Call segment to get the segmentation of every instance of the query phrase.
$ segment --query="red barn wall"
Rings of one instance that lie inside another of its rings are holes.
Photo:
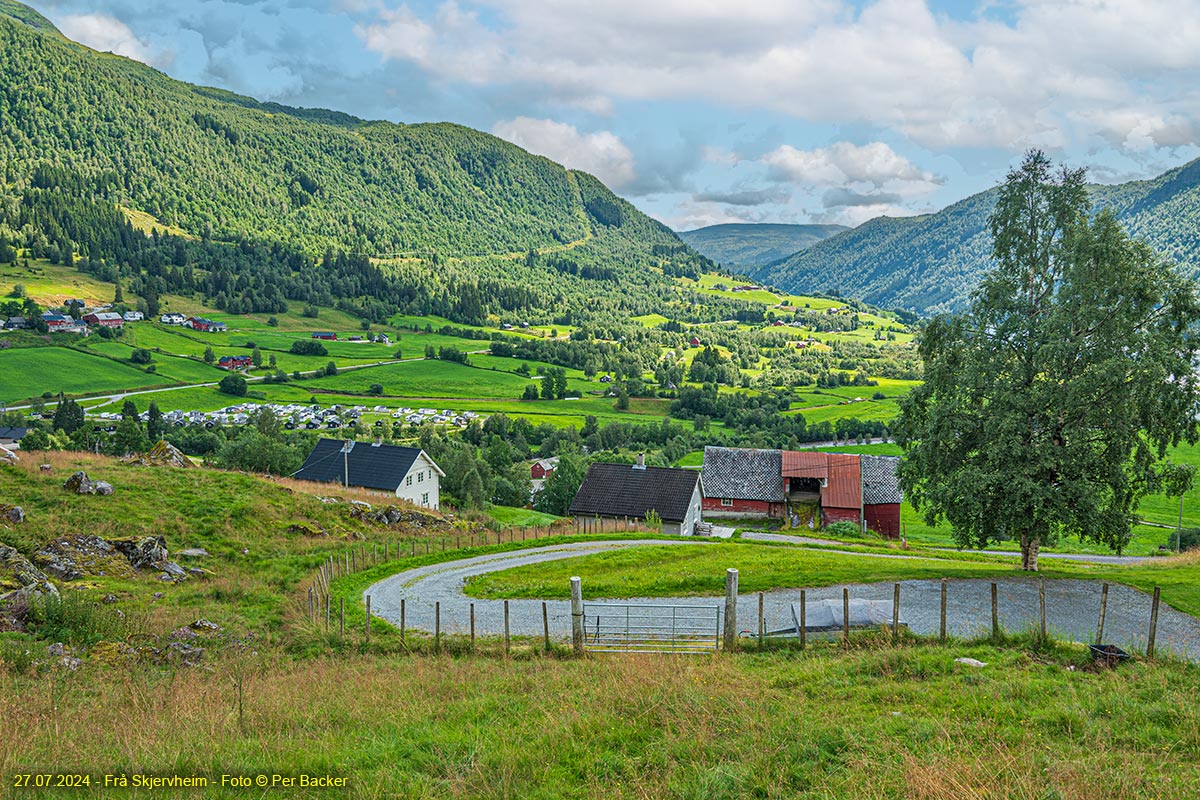
[[[864,509],[868,528],[877,532],[889,538],[898,538],[900,534],[900,504],[878,504],[876,505],[866,505]]]
[[[702,501],[702,511],[704,517],[719,517],[723,516],[736,517],[770,517],[771,504],[765,501],[734,499],[732,505],[722,505],[721,498],[704,497]]]
[[[859,524],[860,520],[859,512],[859,508],[844,508],[825,506],[821,506],[822,524],[828,524],[844,521]]]

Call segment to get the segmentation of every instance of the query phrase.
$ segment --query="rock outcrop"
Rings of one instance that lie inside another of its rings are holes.
[[[440,518],[418,510],[391,505],[377,509],[353,505],[349,508],[351,516],[357,519],[368,521],[383,525],[392,526],[402,524],[408,524],[420,527],[437,527],[444,524]]]
[[[43,597],[59,597],[59,590],[49,579],[47,575],[36,567],[18,551],[6,545],[0,544],[0,602],[11,602]]]
[[[82,534],[63,537],[51,542],[34,554],[34,559],[42,569],[60,579],[69,581],[91,576],[131,577],[136,570],[153,570],[159,572],[161,580],[180,581],[188,577],[187,571],[170,561],[164,538],[160,536],[134,537],[107,540],[93,535]]]
[[[0,445],[0,463],[8,463],[15,464],[20,461],[19,456],[13,451]]]
[[[4,521],[15,524],[19,524],[25,522],[25,516],[21,506],[11,506],[0,503],[0,521]]]
[[[70,476],[64,484],[64,489],[71,492],[82,494],[112,495],[114,491],[112,485],[104,481],[92,481],[84,471],[78,471]]]
[[[145,466],[165,466],[181,468],[192,468],[196,465],[191,461],[177,448],[165,440],[161,440],[144,454],[137,455],[124,459],[124,463]]]

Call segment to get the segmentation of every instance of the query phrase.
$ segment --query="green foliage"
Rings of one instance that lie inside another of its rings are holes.
[[[1033,151],[999,190],[991,226],[997,267],[986,276],[981,291],[964,317],[935,319],[925,331],[919,350],[925,363],[925,382],[902,400],[896,439],[907,451],[899,476],[908,498],[930,525],[947,518],[960,545],[979,546],[1002,540],[1019,540],[1025,568],[1036,569],[1037,549],[1065,534],[1104,543],[1119,551],[1130,540],[1132,508],[1156,483],[1166,447],[1196,439],[1196,420],[1200,405],[1192,375],[1198,342],[1190,330],[1200,319],[1195,287],[1159,261],[1145,244],[1128,239],[1108,210],[1090,220],[1082,172],[1066,171],[1052,176],[1049,160]]]
[[[85,646],[101,641],[115,641],[120,639],[129,627],[129,622],[115,607],[103,605],[90,595],[80,591],[66,590],[59,597],[45,596],[31,601],[27,621],[39,637],[51,641],[60,641],[73,646]]]
[[[837,538],[861,538],[862,532],[858,525],[852,522],[846,521],[838,521],[822,527],[822,532]]]
[[[302,355],[325,356],[328,352],[322,341],[314,339],[299,339],[292,342],[289,352],[295,355]]]
[[[152,363],[153,359],[153,356],[150,350],[143,348],[135,348],[131,354],[129,359],[131,363],[144,365]]]
[[[586,474],[586,464],[582,457],[572,454],[563,454],[555,471],[547,478],[542,491],[537,495],[534,506],[537,511],[558,516],[566,516],[571,504],[581,485]]]
[[[218,385],[218,390],[222,393],[240,397],[246,395],[248,390],[248,385],[245,377],[235,374],[231,374],[222,378]]]

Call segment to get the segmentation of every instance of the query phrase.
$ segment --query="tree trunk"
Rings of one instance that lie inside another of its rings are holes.
[[[1021,555],[1021,569],[1027,571],[1037,571],[1038,554],[1040,549],[1040,537],[1027,534],[1022,534],[1020,541]]]

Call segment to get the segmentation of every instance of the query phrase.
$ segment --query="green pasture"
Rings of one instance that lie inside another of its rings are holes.
[[[72,394],[104,392],[171,384],[173,380],[165,376],[147,373],[105,357],[63,347],[43,347],[0,350],[0,397],[10,405],[17,401],[33,398],[47,392]]]
[[[112,302],[116,286],[96,279],[87,274],[69,267],[51,264],[47,260],[29,259],[29,268],[22,266],[26,259],[22,258],[15,264],[0,264],[0,297],[7,298],[15,285],[20,284],[25,287],[27,296],[45,307],[58,307],[70,299],[82,299],[90,305]]]
[[[525,508],[518,508],[492,505],[488,507],[487,514],[494,520],[504,526],[517,527],[547,527],[563,518]]]

